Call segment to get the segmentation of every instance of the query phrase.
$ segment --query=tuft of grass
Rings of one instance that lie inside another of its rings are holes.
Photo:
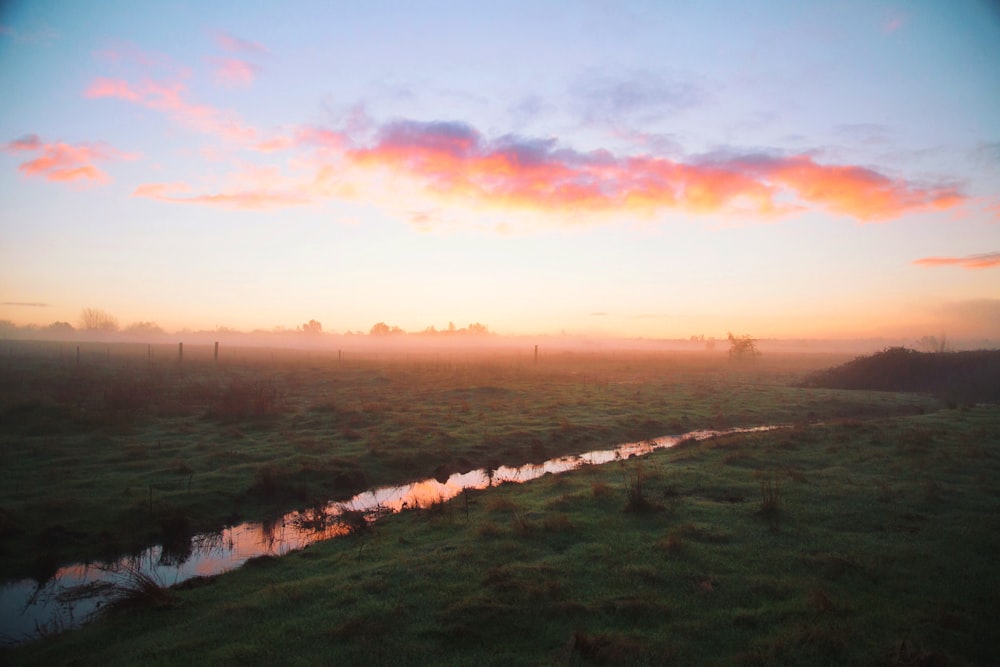
[[[660,506],[650,501],[645,495],[643,486],[644,480],[644,473],[641,465],[637,465],[631,473],[627,471],[623,472],[624,484],[626,496],[626,502],[625,511],[632,513],[649,513],[661,509]]]
[[[761,476],[760,483],[760,499],[759,514],[771,520],[775,520],[781,511],[782,505],[779,476],[774,473],[769,473]]]
[[[177,600],[174,594],[151,575],[141,571],[136,565],[126,568],[121,581],[115,584],[115,588],[106,605],[101,608],[103,614],[111,614],[140,609],[163,609],[175,606]]]

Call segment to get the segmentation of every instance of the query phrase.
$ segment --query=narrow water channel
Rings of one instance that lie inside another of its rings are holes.
[[[467,489],[483,489],[503,483],[522,483],[550,474],[557,474],[586,465],[597,465],[644,455],[688,439],[702,440],[723,435],[771,430],[777,426],[705,430],[620,445],[611,449],[555,458],[542,463],[453,474],[444,481],[432,478],[400,486],[381,488],[359,494],[351,499],[304,511],[295,511],[268,522],[250,522],[228,527],[219,532],[197,535],[182,549],[166,549],[161,545],[154,546],[137,555],[123,557],[115,562],[74,564],[62,568],[44,584],[28,579],[0,584],[0,644],[16,644],[81,625],[126,586],[129,575],[137,571],[152,577],[162,585],[171,586],[199,576],[211,576],[238,568],[251,558],[269,555],[280,556],[318,541],[341,536],[351,531],[346,518],[364,516],[369,523],[385,515],[450,500]]]

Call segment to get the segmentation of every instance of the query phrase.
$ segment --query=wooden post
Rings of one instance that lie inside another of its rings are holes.
[[[534,364],[537,365],[538,359],[538,345],[534,345]]]
[[[219,343],[217,340],[214,345],[214,361],[218,363],[219,349]]]
[[[183,342],[179,342],[178,347],[178,361],[179,363],[183,361]]]
[[[79,344],[76,348],[76,364],[79,369],[80,363],[80,347]]]
[[[150,362],[151,360],[151,344],[148,344],[147,347],[147,358]]]

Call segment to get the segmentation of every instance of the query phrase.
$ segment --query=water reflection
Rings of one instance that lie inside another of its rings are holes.
[[[127,581],[129,572],[145,573],[163,585],[173,585],[198,576],[210,576],[229,571],[258,556],[280,556],[314,542],[346,535],[389,513],[428,507],[448,501],[468,489],[483,489],[505,483],[523,483],[548,474],[556,474],[587,465],[597,465],[644,455],[688,439],[701,440],[725,434],[771,430],[767,426],[716,431],[699,431],[621,445],[613,449],[555,458],[541,463],[517,467],[499,466],[448,475],[436,470],[436,477],[401,486],[380,488],[359,494],[350,500],[311,507],[257,523],[244,523],[216,532],[191,536],[185,525],[175,525],[163,532],[171,537],[166,543],[111,563],[71,565],[61,568],[45,583],[28,580],[8,582],[0,586],[0,643],[17,643],[78,626],[107,604]]]

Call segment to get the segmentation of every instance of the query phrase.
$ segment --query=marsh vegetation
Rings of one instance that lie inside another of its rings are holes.
[[[951,664],[979,664],[996,652],[987,626],[997,610],[997,576],[990,562],[996,547],[1000,420],[995,406],[941,410],[941,400],[928,395],[799,387],[807,373],[845,360],[828,357],[763,357],[738,365],[719,354],[572,353],[544,356],[536,366],[528,355],[489,353],[346,360],[324,355],[252,353],[230,361],[151,359],[117,352],[78,366],[45,347],[15,360],[2,374],[2,560],[5,576],[44,576],[62,562],[92,559],[247,518],[309,507],[372,487],[478,468],[520,463],[693,429],[783,423],[787,430],[682,444],[646,457],[462,495],[464,499],[397,515],[338,539],[170,592],[170,605],[109,616],[85,628],[5,652],[14,664],[59,664],[84,655],[87,662],[118,665],[148,660],[187,662],[524,664],[857,663],[907,664],[939,657]]]

